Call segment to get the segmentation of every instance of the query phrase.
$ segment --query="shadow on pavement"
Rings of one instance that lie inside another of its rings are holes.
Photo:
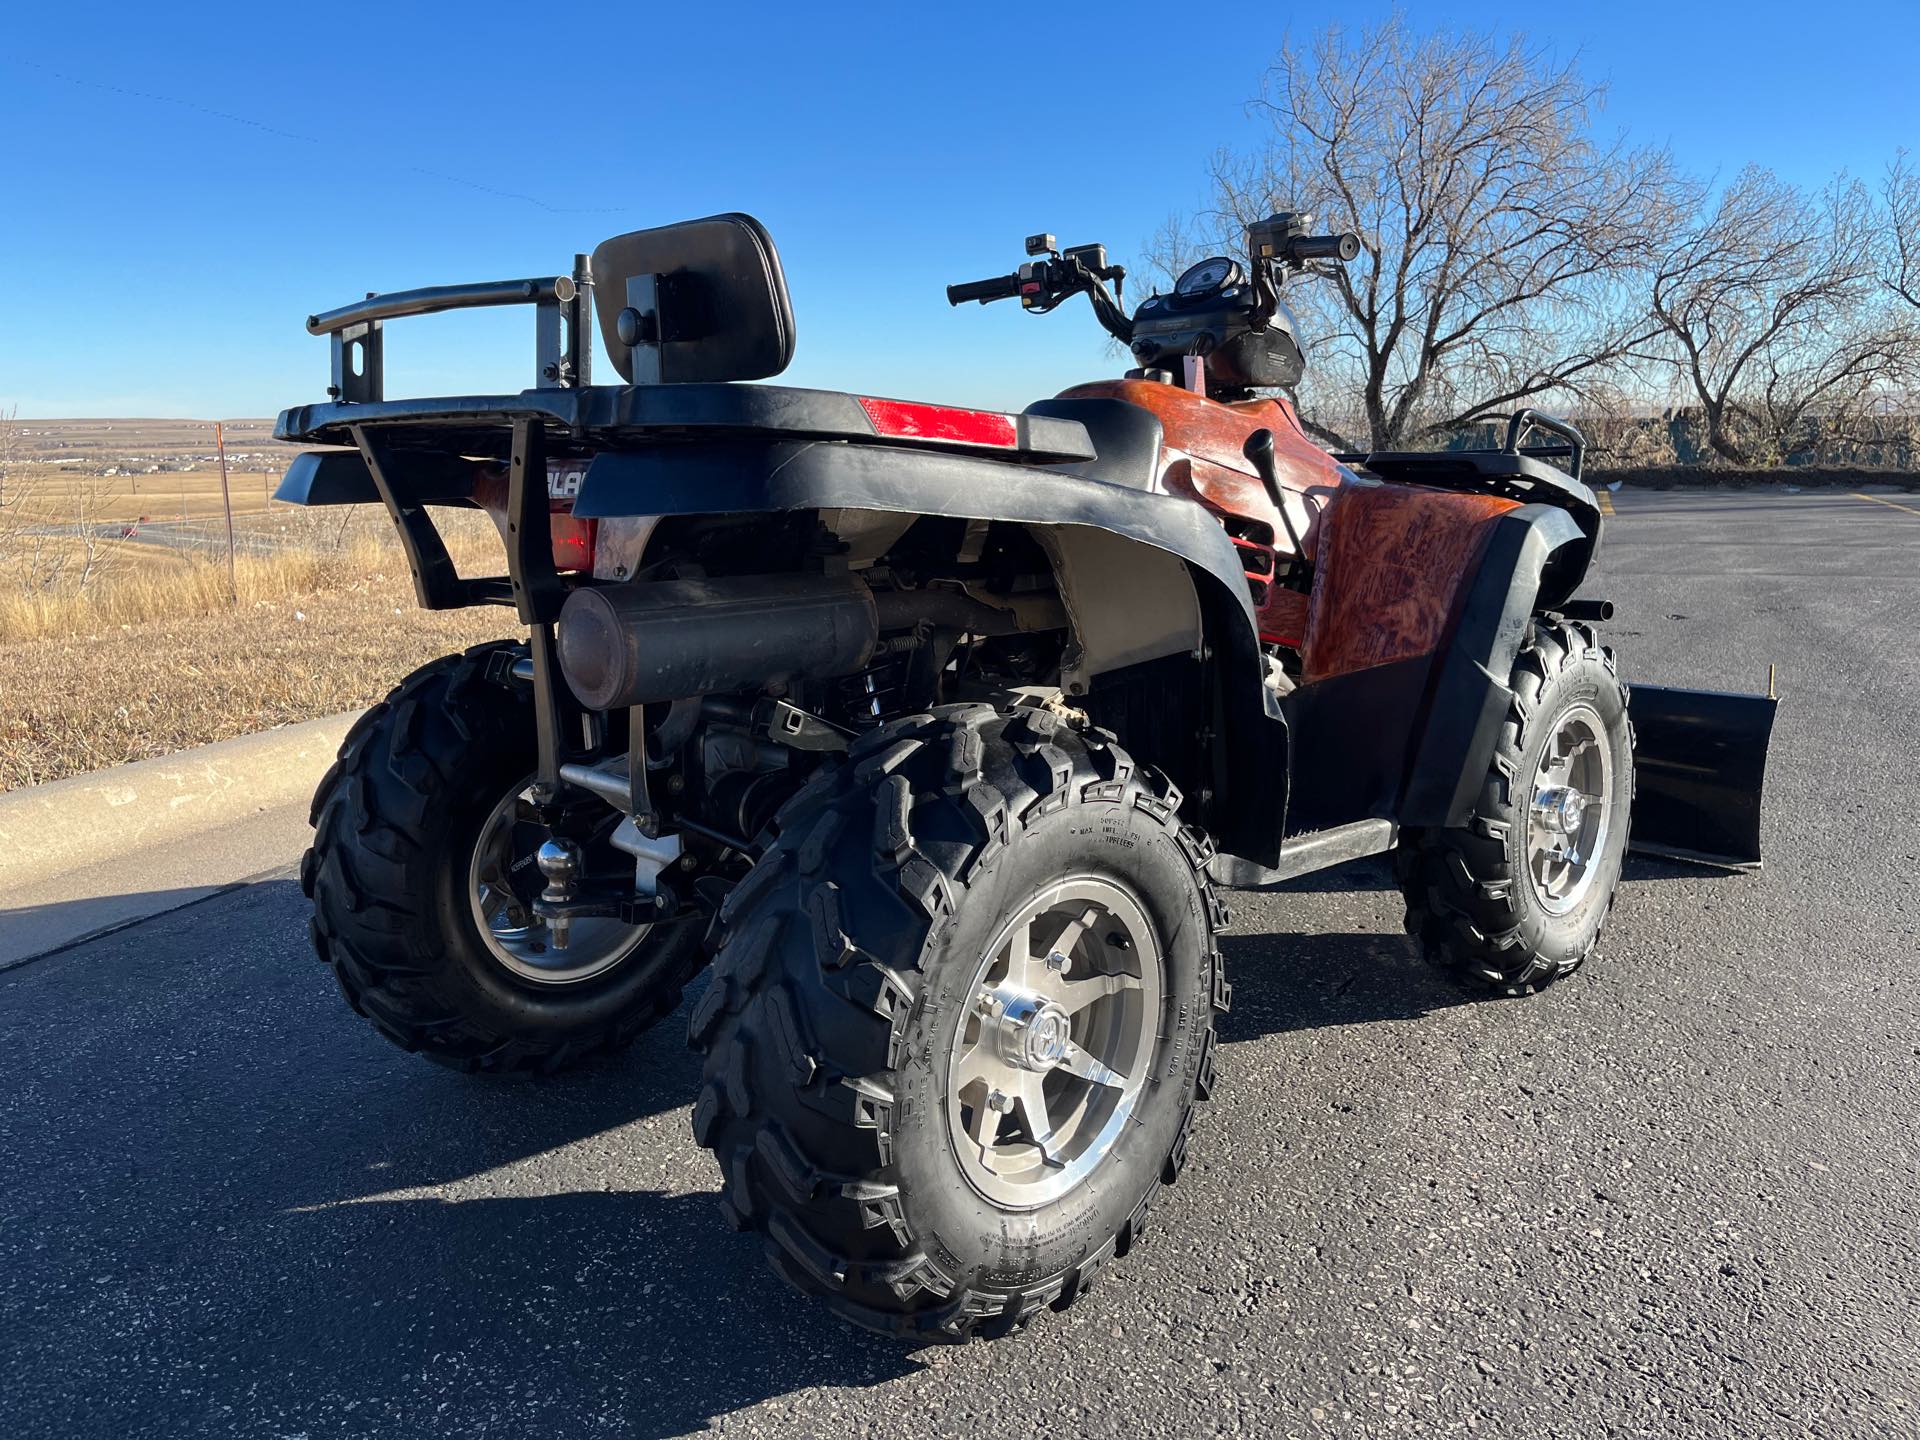
[[[909,1348],[855,1331],[771,1278],[752,1238],[727,1232],[714,1203],[711,1160],[692,1146],[684,1114],[699,1078],[676,1014],[622,1056],[531,1084],[460,1076],[394,1051],[347,1011],[305,940],[306,906],[290,880],[245,887],[0,978],[0,1047],[11,1073],[0,1099],[0,1368],[15,1434],[193,1433],[264,1427],[283,1433],[678,1433],[763,1402],[778,1434],[781,1397],[817,1388],[855,1390],[908,1376],[929,1362]],[[1334,932],[1223,936],[1236,1005],[1219,1027],[1224,1041],[1427,1015],[1471,1001],[1427,970],[1402,935]],[[1325,878],[1331,890],[1386,882],[1378,863]],[[1688,871],[1636,864],[1635,876]]]
[[[67,898],[35,903],[6,905],[0,896],[0,971],[31,963],[59,950],[94,939],[113,930],[214,897],[230,887],[209,885]]]
[[[1220,937],[1229,979],[1234,984],[1234,1009],[1217,1023],[1221,1041],[1232,1042],[1323,1027],[1417,1018],[1461,1004],[1501,1003],[1498,997],[1467,993],[1437,973],[1421,959],[1411,938],[1394,933],[1230,933]],[[1378,857],[1300,878],[1266,894],[1360,892],[1394,889],[1389,863]],[[1625,884],[1694,880],[1724,875],[1719,869],[1629,854],[1621,876]],[[1230,909],[1247,901],[1225,891]]]
[[[1414,1019],[1458,1005],[1472,1003],[1474,999],[1436,974],[1419,959],[1410,940],[1400,935],[1353,933],[1228,935],[1220,940],[1234,994],[1232,1011],[1218,1020],[1220,1040],[1231,1043],[1291,1032],[1380,1021]]]
[[[701,1430],[714,1418],[815,1386],[855,1390],[893,1380],[922,1367],[908,1348],[852,1330],[769,1275],[754,1242],[726,1231],[711,1195],[615,1191],[464,1200],[378,1200],[288,1215],[263,1222],[250,1240],[284,1275],[261,1309],[269,1315],[253,1342],[283,1362],[255,1367],[253,1395],[265,1411],[316,1417],[321,1396],[352,1396],[399,1432],[472,1433],[579,1433],[604,1426],[622,1434],[665,1435]],[[322,1287],[321,1331],[303,1301],[310,1285]]]
[[[1677,861],[1650,855],[1629,853],[1622,868],[1621,880],[1623,884],[1671,881],[1697,881],[1729,878],[1731,872],[1721,867]]]
[[[504,1081],[458,1075],[393,1050],[348,1012],[306,943],[304,902],[289,880],[252,885],[0,978],[0,1050],[12,1058],[0,1108],[0,1373],[14,1434],[206,1433],[258,1428],[306,1434],[671,1434],[801,1389],[876,1385],[921,1367],[909,1348],[852,1330],[771,1277],[753,1239],[728,1231],[714,1202],[711,1160],[692,1146],[683,1109],[697,1089],[697,1061],[684,1049],[684,1012],[668,1018],[625,1054],[546,1081]]]

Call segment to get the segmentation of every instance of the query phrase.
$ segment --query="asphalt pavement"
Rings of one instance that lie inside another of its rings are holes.
[[[1593,592],[1619,604],[1610,635],[1630,679],[1757,690],[1774,664],[1783,698],[1766,801],[1764,872],[1737,878],[1635,860],[1597,960],[1571,981],[1527,1001],[1468,1001],[1425,971],[1400,932],[1398,899],[1377,863],[1308,879],[1286,894],[1236,897],[1220,1088],[1147,1240],[1073,1308],[1003,1342],[914,1349],[851,1330],[780,1285],[715,1210],[716,1172],[687,1127],[696,1071],[676,1017],[623,1058],[543,1084],[469,1080],[399,1054],[348,1013],[306,945],[304,905],[288,870],[0,975],[0,1425],[8,1436],[664,1435],[704,1429],[771,1436],[1054,1435],[1912,1436],[1920,1432],[1920,1177],[1914,1126],[1920,1091],[1920,728],[1920,497],[1621,494]]]

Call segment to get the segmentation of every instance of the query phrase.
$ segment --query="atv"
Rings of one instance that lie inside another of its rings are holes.
[[[1579,595],[1603,525],[1575,426],[1529,410],[1512,416],[1499,449],[1333,456],[1311,442],[1286,398],[1305,365],[1282,285],[1353,258],[1360,242],[1283,213],[1249,227],[1247,256],[1208,258],[1129,312],[1105,248],[1032,237],[1014,274],[948,289],[951,303],[1012,300],[1039,314],[1079,294],[1138,365],[1013,414],[764,385],[794,354],[794,317],[774,244],[753,218],[735,213],[617,236],[557,276],[374,295],[306,322],[332,342],[330,401],[283,412],[276,435],[315,446],[290,465],[278,498],[302,505],[382,504],[396,527],[423,607],[512,606],[526,639],[480,646],[417,671],[354,725],[313,804],[314,840],[301,868],[315,945],[355,1011],[403,1048],[466,1071],[546,1073],[624,1045],[681,1004],[683,988],[713,959],[687,1028],[705,1063],[691,1125],[718,1163],[726,1218],[762,1236],[775,1270],[860,1325],[920,1337],[998,1335],[1074,1300],[1097,1268],[1137,1243],[1160,1190],[1179,1174],[1215,1074],[1225,888],[1269,887],[1361,857],[1390,854],[1419,949],[1468,987],[1516,996],[1566,976],[1594,954],[1629,844],[1738,866],[1758,863],[1758,804],[1772,699],[1626,686],[1595,631],[1611,606]],[[537,324],[535,384],[516,395],[386,400],[382,327],[399,316],[491,305],[531,305]],[[432,517],[438,507],[480,507],[499,525],[505,574],[460,574]],[[622,384],[592,385],[595,322]]]

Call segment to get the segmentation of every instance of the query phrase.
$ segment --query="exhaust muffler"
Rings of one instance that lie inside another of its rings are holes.
[[[868,666],[879,639],[879,618],[872,592],[858,578],[782,575],[642,582],[575,590],[566,600],[557,625],[558,657],[565,679],[583,705],[596,711],[760,688],[802,676],[829,678],[853,674]]]

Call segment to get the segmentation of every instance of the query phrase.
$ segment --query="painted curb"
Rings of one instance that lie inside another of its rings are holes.
[[[12,891],[84,865],[96,865],[136,851],[178,843],[261,811],[308,800],[360,711],[317,719],[0,795],[0,909]]]

